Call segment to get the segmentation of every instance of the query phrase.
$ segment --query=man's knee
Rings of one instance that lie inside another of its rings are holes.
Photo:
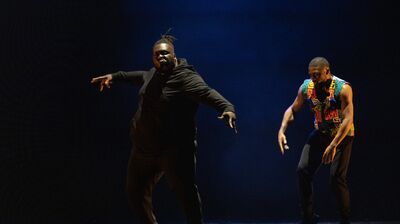
[[[298,166],[296,171],[298,176],[301,177],[309,177],[310,175],[306,167],[302,166]]]
[[[176,192],[176,193],[186,197],[196,195],[198,194],[198,188],[196,184],[194,183],[180,183],[170,186],[172,191]]]
[[[347,184],[347,180],[345,176],[336,174],[331,174],[330,177],[330,185],[333,190],[337,189],[339,187],[348,185]]]
[[[140,191],[128,190],[127,193],[129,203],[134,210],[140,210],[138,211],[145,209],[150,206],[151,206],[152,200],[150,195],[146,195],[143,191]]]

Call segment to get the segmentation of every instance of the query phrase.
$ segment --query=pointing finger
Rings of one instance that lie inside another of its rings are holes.
[[[230,128],[234,128],[233,121],[232,117],[230,117],[229,120],[229,124]]]

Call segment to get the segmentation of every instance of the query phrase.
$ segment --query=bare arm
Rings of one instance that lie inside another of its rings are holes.
[[[304,102],[303,95],[302,96],[301,86],[300,86],[296,97],[293,103],[286,110],[283,117],[282,121],[281,126],[278,133],[278,141],[280,148],[281,153],[284,154],[284,150],[290,149],[289,148],[287,144],[285,133],[289,123],[294,120],[294,112],[297,112],[302,106]]]
[[[347,85],[344,85],[340,93],[341,106],[343,118],[342,122],[337,133],[332,141],[325,151],[323,157],[322,161],[326,164],[330,163],[333,159],[336,152],[336,148],[341,142],[345,137],[349,131],[353,123],[353,111],[352,90],[351,86],[346,84]]]

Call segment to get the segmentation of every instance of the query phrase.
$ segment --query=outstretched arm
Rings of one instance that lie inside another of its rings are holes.
[[[204,81],[197,73],[193,72],[184,77],[183,83],[185,95],[186,94],[198,102],[206,104],[214,108],[223,114],[218,119],[223,119],[225,118],[229,127],[235,129],[236,133],[236,118],[234,106],[220,94],[215,90],[209,87]]]
[[[298,91],[297,96],[292,104],[286,110],[283,117],[282,121],[281,126],[278,133],[278,141],[281,153],[284,154],[284,151],[289,149],[289,147],[287,144],[286,136],[285,133],[289,123],[294,120],[294,113],[298,111],[302,106],[304,102],[304,99],[302,95],[301,86],[300,86]]]
[[[93,78],[91,81],[92,84],[96,84],[99,83],[100,87],[100,93],[106,86],[106,88],[110,88],[113,81],[127,81],[131,82],[136,85],[140,85],[143,84],[143,76],[147,73],[144,71],[133,71],[129,72],[119,71],[119,72],[107,74]]]
[[[323,164],[328,164],[332,162],[336,153],[336,148],[348,133],[353,123],[353,112],[352,89],[350,85],[346,84],[345,84],[342,89],[340,93],[341,106],[343,118],[342,122],[337,133],[334,138],[326,149],[323,155],[322,160]]]
[[[135,85],[140,86],[142,85],[144,81],[143,77],[146,75],[147,71],[131,71],[127,72],[123,71],[117,71],[119,72],[112,73],[112,76],[113,80],[118,81],[130,82],[134,84]]]

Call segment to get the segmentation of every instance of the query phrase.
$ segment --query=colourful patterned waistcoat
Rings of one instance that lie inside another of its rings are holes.
[[[329,94],[323,102],[319,101],[317,97],[314,82],[310,79],[306,79],[301,87],[303,96],[310,104],[311,109],[314,113],[314,127],[324,133],[329,135],[333,137],[335,136],[342,122],[343,117],[342,112],[341,103],[340,99],[339,94],[344,84],[347,84],[347,82],[333,75],[332,81],[329,88]],[[354,136],[354,124],[352,124],[351,128],[347,134],[350,136]]]

